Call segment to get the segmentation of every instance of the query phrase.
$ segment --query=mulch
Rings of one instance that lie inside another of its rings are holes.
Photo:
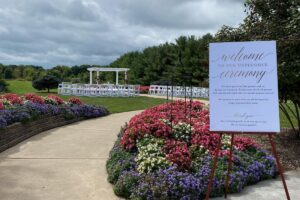
[[[286,129],[287,130],[282,130],[281,133],[277,134],[273,136],[273,141],[277,142],[276,143],[276,147],[277,153],[278,154],[282,165],[285,171],[294,170],[298,168],[300,168],[300,139],[297,139],[294,133],[290,130]],[[250,137],[256,140],[259,145],[264,149],[265,149],[271,153],[272,153],[272,150],[268,135],[252,135],[248,134],[247,137]]]

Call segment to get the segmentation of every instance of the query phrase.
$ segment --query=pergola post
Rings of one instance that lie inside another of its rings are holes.
[[[93,73],[92,75],[92,70],[90,70],[90,84],[94,84],[92,83],[92,79]]]
[[[99,72],[98,70],[97,72],[97,84],[99,84],[100,83]]]
[[[125,71],[125,77],[124,81],[125,79],[125,84],[129,83],[128,82],[128,78],[127,71]]]
[[[127,85],[128,79],[128,72],[129,68],[114,68],[98,67],[92,67],[87,69],[90,73],[90,84],[93,84],[93,73],[95,70],[97,74],[96,75],[97,78],[96,79],[97,84],[100,84],[100,72],[116,72],[116,79],[115,84],[118,85],[119,85],[119,72],[125,72],[125,82]]]
[[[118,71],[116,71],[116,85],[118,85]]]

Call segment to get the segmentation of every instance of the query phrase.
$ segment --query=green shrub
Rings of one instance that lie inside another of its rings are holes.
[[[47,75],[43,77],[35,80],[32,82],[32,86],[36,89],[39,90],[43,90],[47,89],[49,94],[51,88],[52,89],[56,89],[58,86],[60,82],[60,80],[56,77],[51,75]]]
[[[0,92],[3,92],[7,91],[7,88],[8,84],[4,81],[6,80],[0,79]]]
[[[207,156],[209,153],[209,151],[205,148],[203,146],[193,145],[189,148],[192,160],[193,160],[197,162],[201,162],[204,156]]]
[[[71,120],[76,118],[76,115],[69,109],[64,109],[63,111],[63,115],[66,120]]]
[[[138,173],[137,173],[133,171],[126,171],[121,175],[114,186],[114,191],[116,195],[121,196],[127,198],[129,198],[131,194],[133,189],[138,185],[139,176]]]
[[[132,154],[123,150],[119,145],[119,141],[117,141],[113,149],[110,154],[109,158],[106,164],[106,168],[108,173],[108,181],[113,184],[116,183],[119,177],[123,171],[127,171],[133,168],[135,164],[134,163],[134,154]]]

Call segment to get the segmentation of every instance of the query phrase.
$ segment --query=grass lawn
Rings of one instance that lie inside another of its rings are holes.
[[[85,103],[95,105],[101,105],[105,107],[112,113],[116,113],[129,111],[140,110],[144,109],[166,102],[166,100],[164,99],[144,97],[112,97],[114,98],[106,97],[78,97]],[[30,81],[7,80],[9,92],[18,94],[31,93],[36,93],[42,96],[48,95],[47,91],[38,91],[33,88]],[[280,115],[281,127],[291,127],[288,121],[280,109]],[[72,96],[64,96],[58,95],[62,98],[66,100]],[[50,91],[56,95],[58,90],[54,89]],[[294,109],[293,105],[289,101],[290,108]],[[293,121],[296,125],[296,120],[294,117]],[[201,98],[196,98],[199,99]]]
[[[167,100],[145,97],[76,97],[81,99],[84,103],[92,105],[101,105],[105,107],[112,113],[127,112],[127,111],[142,110],[157,105],[164,103]],[[71,98],[70,97],[70,96],[59,96],[65,99]]]
[[[46,93],[46,91],[42,92],[40,92],[32,87],[32,82],[30,81],[25,81],[11,80],[7,80],[5,81],[9,84],[8,89],[10,93],[22,94],[27,93],[40,93],[38,94]],[[58,90],[54,89],[50,91],[56,93],[57,91]]]
[[[280,109],[280,117],[281,123],[281,127],[291,127],[291,126],[288,120],[285,116],[283,112]],[[298,128],[297,127],[297,121],[295,117],[292,116],[294,115],[292,115],[290,110],[287,109],[290,116],[294,125],[294,127]],[[295,108],[293,104],[291,103],[293,102],[288,101],[287,104],[293,111],[294,112],[295,112]],[[288,107],[286,106],[285,106],[286,108]]]
[[[126,112],[128,111],[141,110],[157,105],[164,103],[167,100],[163,99],[159,99],[146,97],[112,97],[114,98],[108,97],[76,97],[81,99],[84,103],[92,105],[101,105],[105,107],[112,113]],[[45,91],[41,91],[35,90],[32,86],[30,81],[26,81],[8,80],[7,83],[9,84],[8,89],[10,93],[15,93],[21,95],[25,93],[36,93],[41,96],[46,96],[49,94]],[[69,99],[69,98],[73,96],[66,96],[58,95],[65,100]],[[56,89],[52,89],[50,93],[57,95],[57,91]]]

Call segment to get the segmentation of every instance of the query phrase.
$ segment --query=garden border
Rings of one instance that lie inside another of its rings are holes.
[[[68,120],[66,119],[65,118],[63,114],[59,114],[61,115],[52,116],[46,115],[40,119],[37,120],[24,123],[18,122],[10,125],[3,129],[0,129],[0,153],[31,137],[40,133],[54,128],[59,127],[70,124],[76,122],[84,120],[86,118],[81,117]]]

